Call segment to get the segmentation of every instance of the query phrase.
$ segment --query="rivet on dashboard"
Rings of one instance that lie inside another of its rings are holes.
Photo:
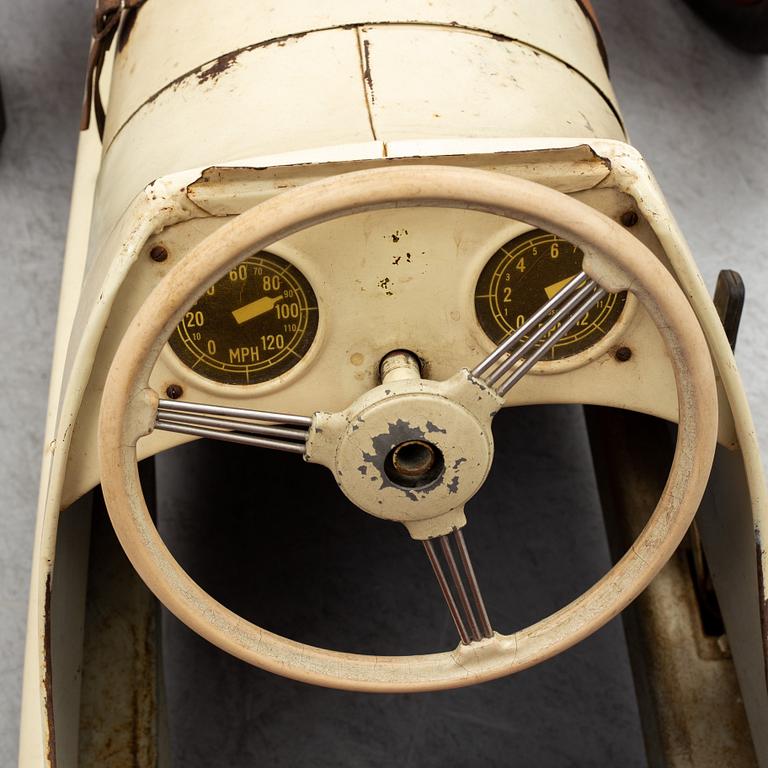
[[[626,362],[632,357],[632,353],[631,349],[625,346],[623,346],[618,348],[615,352],[615,359],[620,362]]]
[[[181,397],[183,393],[183,389],[180,385],[176,384],[170,384],[166,390],[166,394],[168,398],[173,399],[177,399]]]
[[[621,215],[620,220],[622,224],[626,227],[631,227],[637,224],[639,219],[638,214],[633,210],[628,210]]]
[[[156,245],[151,249],[149,254],[151,259],[157,262],[161,262],[165,261],[168,257],[168,252],[166,248],[160,245]]]

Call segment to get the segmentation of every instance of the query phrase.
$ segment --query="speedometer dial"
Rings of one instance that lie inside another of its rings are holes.
[[[569,283],[581,270],[583,254],[579,248],[556,235],[535,229],[509,242],[493,255],[482,271],[475,290],[475,308],[478,321],[488,337],[497,344],[524,324],[530,316]],[[582,317],[554,346],[547,354],[546,360],[559,360],[582,352],[600,341],[616,323],[624,308],[627,293],[607,295]]]
[[[261,252],[245,260],[207,290],[186,313],[169,340],[170,347],[184,363],[200,375],[221,383],[245,385],[259,383],[275,378],[294,367],[309,350],[318,329],[318,310],[316,297],[306,277],[288,261],[271,253]]]

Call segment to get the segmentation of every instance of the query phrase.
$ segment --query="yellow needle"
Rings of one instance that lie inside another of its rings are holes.
[[[576,275],[574,274],[560,281],[550,285],[544,288],[546,294],[549,300],[551,299],[565,287]]]
[[[268,296],[264,296],[231,312],[238,324],[242,324],[260,315],[270,311],[283,297],[279,296],[272,297]]]

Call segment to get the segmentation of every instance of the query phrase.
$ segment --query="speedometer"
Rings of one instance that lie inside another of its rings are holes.
[[[170,347],[186,365],[200,375],[221,383],[247,385],[274,379],[297,365],[310,348],[318,329],[318,309],[316,296],[306,277],[293,265],[281,257],[261,251],[242,262],[207,290],[186,313],[169,340]]]
[[[583,254],[579,248],[556,235],[540,230],[533,230],[506,244],[493,255],[482,271],[475,289],[475,310],[479,324],[488,337],[497,344],[522,326],[531,315],[569,283],[581,270]],[[616,323],[623,311],[626,301],[626,293],[608,295],[582,316],[570,330],[553,346],[544,360],[557,360],[572,356],[589,348],[600,341]]]

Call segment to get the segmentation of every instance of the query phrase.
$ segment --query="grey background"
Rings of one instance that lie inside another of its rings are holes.
[[[0,72],[9,126],[0,153],[0,221],[3,298],[0,302],[0,390],[2,394],[0,455],[0,761],[3,766],[15,764],[29,568],[51,353],[77,134],[80,100],[89,35],[92,0],[27,0],[23,3],[0,1]],[[748,287],[738,355],[762,445],[768,441],[768,420],[765,327],[768,275],[762,263],[768,240],[768,62],[733,50],[699,22],[679,0],[646,0],[642,3],[596,0],[610,58],[613,79],[634,144],[646,155],[690,243],[708,286],[713,289],[717,270],[727,266],[741,271]]]

